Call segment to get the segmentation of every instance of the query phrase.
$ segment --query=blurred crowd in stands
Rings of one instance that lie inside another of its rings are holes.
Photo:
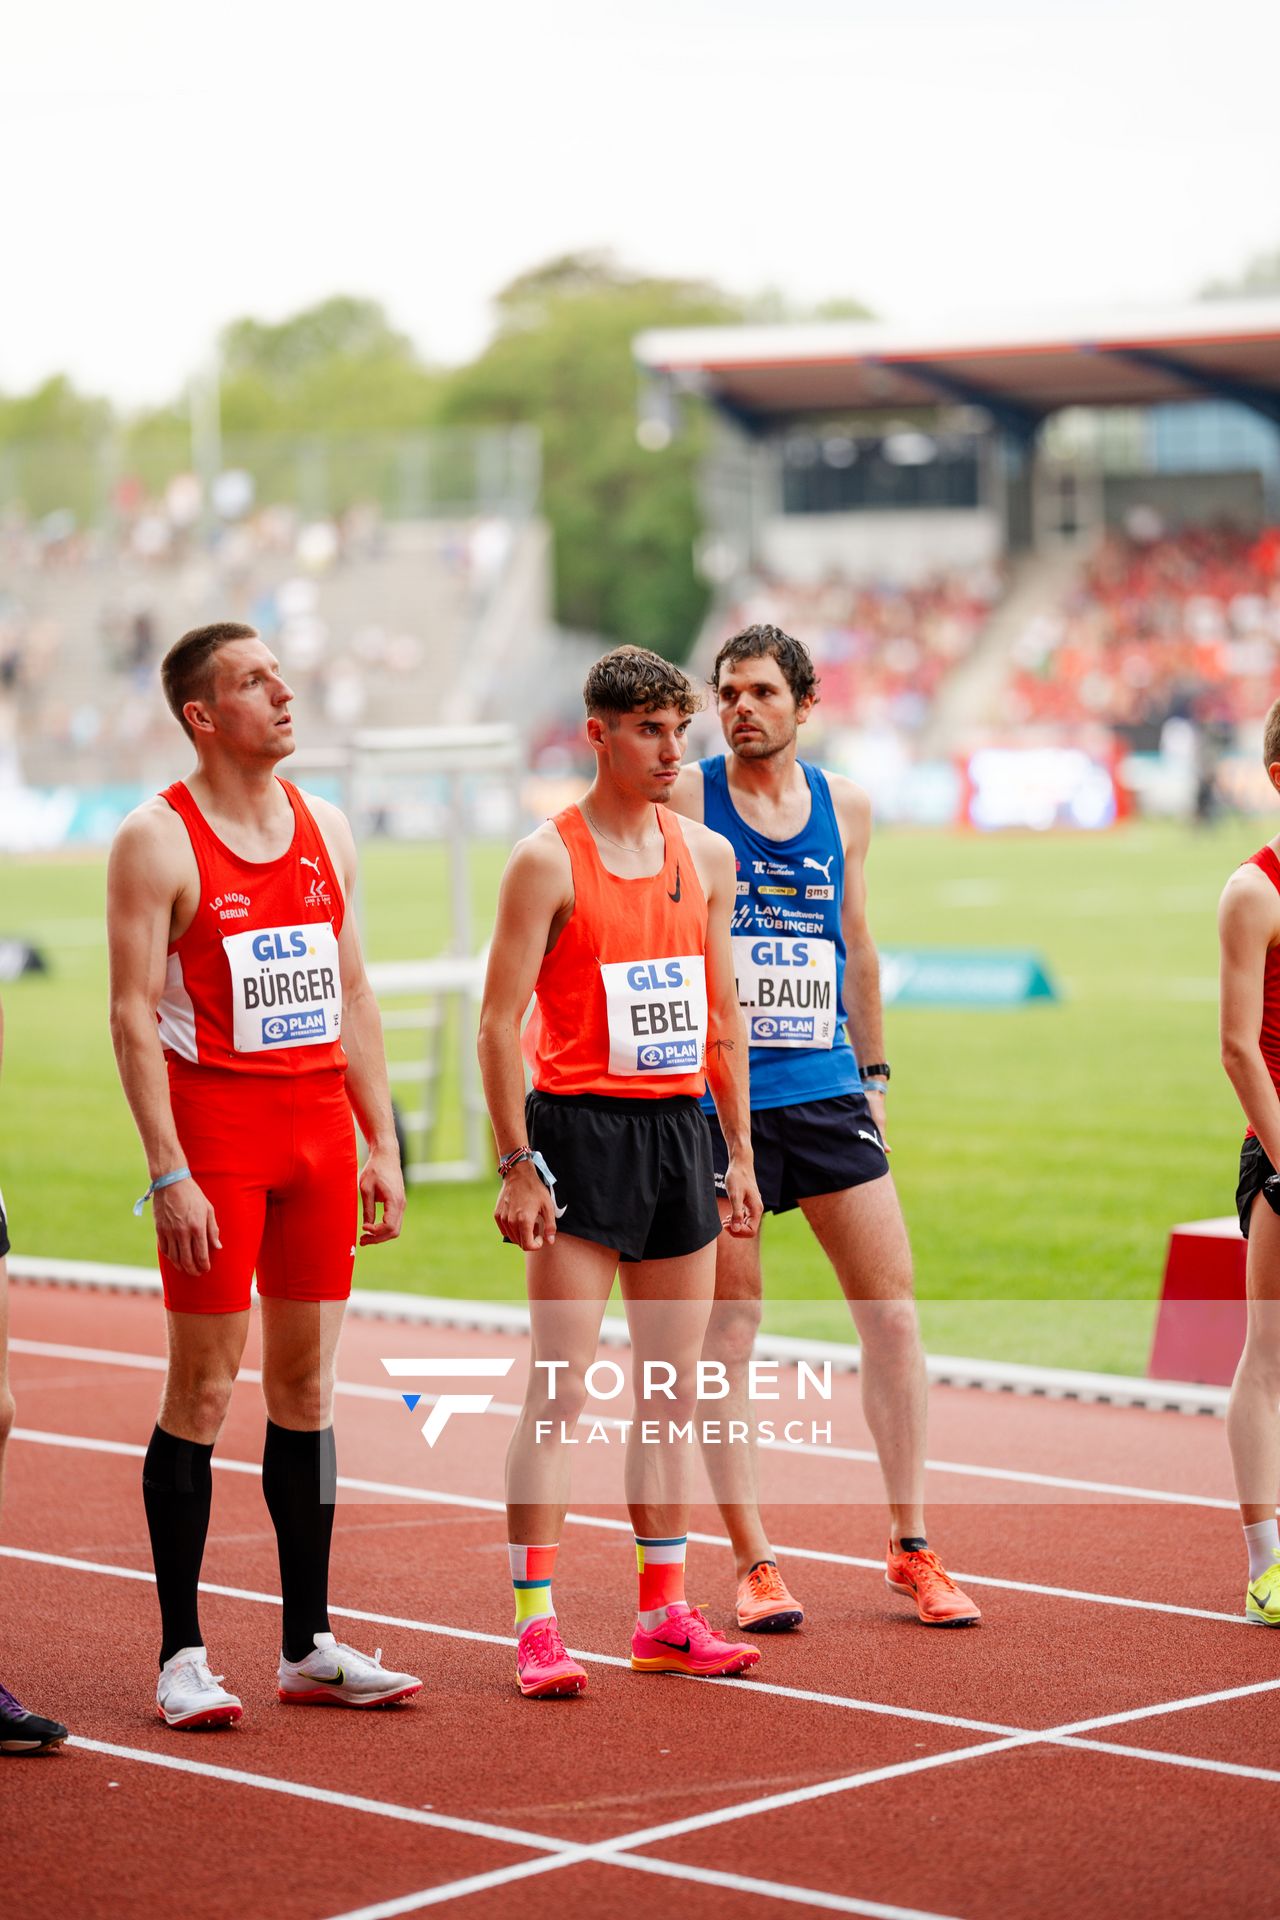
[[[466,520],[385,523],[375,506],[356,506],[333,518],[309,518],[290,506],[255,506],[248,475],[223,474],[214,513],[205,518],[198,481],[180,475],[155,499],[131,481],[117,486],[110,529],[81,527],[65,509],[34,520],[13,513],[0,519],[0,756],[35,782],[65,779],[129,780],[154,756],[173,756],[173,725],[159,693],[157,666],[169,644],[189,627],[217,617],[247,620],[276,650],[296,692],[308,742],[319,745],[360,724],[429,724],[441,666],[449,672],[509,560],[513,527],[497,515]]]
[[[993,567],[937,574],[917,586],[892,586],[832,580],[809,586],[761,580],[741,595],[726,617],[722,638],[756,622],[779,625],[809,646],[821,677],[820,702],[823,722],[865,729],[889,727],[909,737],[920,732],[948,675],[969,656],[1001,592],[1001,577]]]
[[[1124,531],[1106,534],[1059,605],[1036,615],[1015,645],[999,718],[1005,726],[1107,724],[1135,744],[1155,747],[1165,722],[1178,718],[1228,733],[1239,721],[1258,718],[1280,694],[1280,527],[1251,535],[1225,526],[1166,530],[1149,510],[1138,510]]]
[[[838,728],[914,737],[925,724],[944,679],[969,655],[1001,591],[1001,577],[993,567],[938,574],[914,587],[851,583],[834,577],[810,586],[756,575],[711,623],[686,667],[700,688],[724,639],[752,624],[775,625],[806,642],[821,676],[819,706],[808,744],[815,749],[821,735]],[[534,733],[530,745],[531,766],[551,779],[591,768],[577,701],[567,702]],[[723,738],[710,694],[694,722],[687,751],[690,759],[723,751]]]

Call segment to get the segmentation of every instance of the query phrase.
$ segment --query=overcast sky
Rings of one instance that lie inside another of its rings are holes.
[[[712,278],[740,292],[773,284],[800,301],[855,294],[886,317],[923,322],[945,315],[1177,299],[1280,242],[1280,8],[1270,0],[1070,0],[899,0],[646,0],[352,0],[341,9],[279,1],[47,0],[11,10],[0,47],[0,172],[4,193],[0,391],[22,390],[56,370],[128,404],[172,395],[228,319],[249,312],[273,319],[336,290],[376,296],[431,360],[462,360],[484,343],[492,294],[515,273],[559,251],[602,245],[641,268]]]

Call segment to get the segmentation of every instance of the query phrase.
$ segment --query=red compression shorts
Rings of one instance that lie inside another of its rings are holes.
[[[169,1062],[171,1106],[188,1168],[213,1208],[221,1242],[206,1273],[190,1275],[159,1254],[166,1306],[177,1312],[228,1313],[248,1309],[255,1270],[260,1296],[298,1302],[345,1300],[350,1294],[355,1250],[358,1194],[355,1132],[342,1071],[267,1077]]]

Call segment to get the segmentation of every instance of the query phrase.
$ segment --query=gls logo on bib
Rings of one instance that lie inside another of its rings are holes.
[[[609,1029],[609,1073],[629,1076],[652,1073],[686,1074],[698,1072],[702,1061],[707,1023],[705,964],[702,954],[639,962],[601,964]]]
[[[234,1046],[237,1052],[258,1052],[275,1047],[320,1044],[337,1039],[341,1022],[341,988],[337,941],[330,923],[326,921],[297,926],[246,931],[222,938],[231,974]]]
[[[834,942],[826,938],[748,937],[734,934],[732,943],[739,998],[746,1017],[750,1044],[778,1048],[831,1049],[835,1038],[837,1001]]]

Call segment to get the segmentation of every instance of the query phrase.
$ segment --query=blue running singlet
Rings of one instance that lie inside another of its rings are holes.
[[[731,841],[737,861],[737,896],[732,924],[735,971],[750,1043],[750,1107],[754,1110],[820,1101],[860,1091],[861,1073],[847,1032],[842,993],[846,954],[841,921],[844,870],[843,844],[826,776],[820,768],[799,761],[811,794],[810,817],[802,830],[787,841],[765,838],[739,816],[728,791],[726,756],[702,759],[705,824]]]

